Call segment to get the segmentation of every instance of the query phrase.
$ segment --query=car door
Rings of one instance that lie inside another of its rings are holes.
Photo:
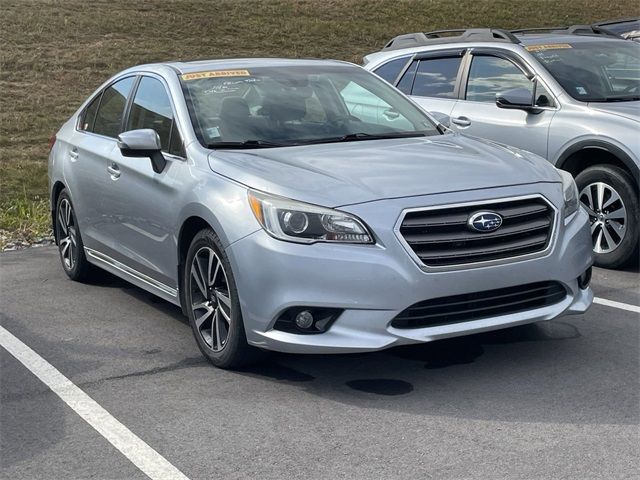
[[[177,221],[175,206],[181,194],[186,165],[184,149],[181,136],[167,88],[160,76],[142,75],[136,87],[125,120],[124,131],[143,129],[153,129],[159,135],[164,156],[167,161],[165,169],[159,173],[154,172],[149,158],[124,157],[118,149],[112,158],[108,172],[110,187],[107,191],[102,208],[117,220],[114,226],[115,245],[105,253],[132,269],[162,284],[173,288],[177,288],[177,249],[174,229]]]
[[[459,132],[504,143],[536,153],[546,158],[550,123],[556,111],[555,100],[538,78],[534,83],[531,74],[527,73],[523,65],[516,63],[515,59],[498,53],[479,51],[473,51],[471,57],[469,67],[463,80],[460,94],[461,98],[454,107],[451,116],[451,127]],[[513,89],[527,89],[530,93],[530,98],[534,98],[535,91],[536,104],[540,107],[536,112],[521,110],[499,108],[496,104],[496,95]]]
[[[113,227],[114,219],[110,213],[104,210],[104,201],[109,185],[107,169],[114,156],[118,154],[116,137],[121,131],[125,108],[136,79],[135,75],[118,79],[98,93],[87,106],[81,114],[70,142],[69,161],[65,163],[64,175],[69,188],[85,247],[100,251],[106,250],[113,241]]]
[[[459,75],[462,70],[462,65],[464,50],[459,49],[433,53],[433,52],[417,55],[398,81],[397,87],[405,93],[411,95],[412,99],[441,122],[447,124],[447,119],[450,115],[457,101],[458,93],[458,81]]]

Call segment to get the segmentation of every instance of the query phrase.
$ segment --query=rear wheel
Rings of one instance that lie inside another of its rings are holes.
[[[195,236],[188,251],[184,270],[183,286],[185,290],[184,298],[188,315],[193,332],[201,352],[216,366],[222,368],[237,368],[253,362],[257,359],[260,351],[247,343],[234,277],[220,240],[212,230],[204,229]]]
[[[55,225],[55,232],[58,243],[59,252],[62,265],[65,272],[72,280],[79,281],[87,280],[93,272],[93,266],[86,260],[82,239],[78,225],[76,215],[70,198],[65,188],[59,195],[56,208]]]
[[[608,165],[601,165],[587,168],[576,177],[576,182],[579,192],[580,201],[589,214],[591,226],[591,231],[596,266],[608,268],[618,268],[632,262],[638,263],[638,250],[640,226],[639,221],[640,217],[638,195],[632,179],[625,171],[617,167]]]

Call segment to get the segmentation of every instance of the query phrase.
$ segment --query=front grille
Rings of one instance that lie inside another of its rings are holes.
[[[413,305],[402,312],[392,320],[391,325],[396,328],[403,329],[417,328],[451,324],[516,313],[540,308],[558,303],[566,297],[567,291],[559,282],[548,281],[492,290],[458,295],[427,300]]]
[[[504,259],[535,253],[545,250],[551,240],[554,218],[554,210],[544,199],[537,197],[491,203],[413,211],[406,213],[399,232],[424,265],[434,267],[441,267]],[[503,220],[501,227],[490,233],[474,232],[466,225],[471,215],[481,211],[491,211],[499,214]]]

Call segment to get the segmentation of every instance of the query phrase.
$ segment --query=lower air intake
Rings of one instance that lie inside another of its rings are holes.
[[[431,299],[414,304],[399,314],[391,323],[393,327],[402,329],[419,328],[458,323],[511,314],[546,307],[560,302],[566,297],[567,291],[560,283],[553,281],[546,281],[511,287]]]

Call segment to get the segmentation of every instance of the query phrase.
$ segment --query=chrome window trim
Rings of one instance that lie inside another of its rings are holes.
[[[514,263],[530,259],[545,257],[549,255],[555,246],[557,239],[557,233],[559,229],[560,211],[557,207],[542,194],[532,194],[512,197],[506,197],[477,201],[438,205],[426,207],[418,207],[403,209],[393,229],[395,235],[405,250],[421,270],[426,273],[462,270]],[[554,213],[554,217],[547,247],[542,251],[506,258],[461,264],[442,266],[427,266],[421,260],[401,234],[400,229],[407,214],[413,212],[440,210],[451,208],[462,207],[477,205],[487,205],[512,201],[525,200],[534,198],[541,199],[551,207]]]

